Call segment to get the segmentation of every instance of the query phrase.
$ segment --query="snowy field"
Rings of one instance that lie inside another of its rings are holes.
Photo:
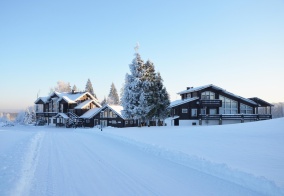
[[[71,129],[51,127],[18,126],[10,127],[0,127],[0,195],[126,195],[284,195],[284,118],[265,121],[232,125],[192,127],[154,127],[132,128],[106,128],[101,131],[97,128],[89,129]]]

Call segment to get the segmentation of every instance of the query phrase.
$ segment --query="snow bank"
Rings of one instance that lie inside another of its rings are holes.
[[[269,180],[264,177],[257,177],[251,174],[240,171],[229,167],[225,164],[217,164],[196,156],[191,156],[182,152],[174,151],[155,145],[151,145],[137,141],[121,136],[116,135],[109,133],[104,133],[104,135],[123,142],[128,143],[137,147],[144,151],[153,154],[157,156],[194,169],[220,178],[234,183],[255,191],[263,194],[270,195],[284,195],[284,189],[277,186],[274,182]]]

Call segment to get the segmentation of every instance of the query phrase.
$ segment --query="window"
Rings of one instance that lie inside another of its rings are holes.
[[[125,124],[128,124],[128,121],[126,119]]]
[[[217,113],[217,110],[215,109],[210,109],[209,112],[210,115],[213,115]]]
[[[90,120],[88,119],[86,119],[86,123],[90,123]]]
[[[102,115],[105,113],[101,112],[100,115],[101,118],[105,117]]]
[[[60,112],[63,112],[63,104],[60,104]]]
[[[253,108],[244,104],[240,104],[240,113],[243,114],[253,114]]]
[[[191,94],[189,92],[186,96],[186,98],[191,98]]]
[[[133,121],[131,119],[130,124],[133,124]]]
[[[121,123],[121,121],[116,122],[119,123]]]
[[[112,120],[112,124],[116,124],[116,120]]]
[[[117,116],[114,112],[113,114],[113,118],[116,118]]]
[[[210,100],[215,99],[215,93],[208,91],[204,91],[206,92],[201,93],[201,99],[206,100]]]
[[[102,117],[107,118],[108,117],[108,113],[107,108],[104,112],[104,116]]]
[[[109,118],[113,118],[113,113],[110,109],[109,114]]]
[[[182,113],[188,113],[188,109],[183,108],[182,111]]]
[[[197,115],[197,109],[191,109],[191,115],[192,117],[196,117]]]
[[[219,113],[222,114],[237,114],[238,112],[238,106],[237,101],[235,101],[226,97],[220,95],[219,98],[222,102],[222,107],[219,108]]]
[[[206,109],[201,109],[201,114],[204,115],[206,114]]]

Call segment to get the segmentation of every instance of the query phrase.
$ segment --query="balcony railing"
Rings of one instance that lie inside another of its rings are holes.
[[[212,100],[200,100],[200,103],[201,107],[222,107],[222,101],[218,99],[214,99]]]
[[[263,120],[272,119],[272,115],[268,114],[216,114],[214,115],[199,115],[199,118],[203,120],[236,120]]]

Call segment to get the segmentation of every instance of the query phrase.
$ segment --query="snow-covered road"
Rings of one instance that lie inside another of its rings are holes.
[[[174,154],[158,147],[149,146],[114,135],[109,132],[102,132],[97,129],[73,129],[42,127],[23,127],[19,126],[12,128],[5,128],[0,134],[0,159],[0,195],[260,195],[264,192],[252,189],[250,186],[242,186],[232,180],[228,180],[214,175],[214,171],[207,171],[212,169],[204,162],[208,170],[197,169],[181,162],[177,161]],[[279,194],[283,191],[273,186],[268,188],[268,193]]]

